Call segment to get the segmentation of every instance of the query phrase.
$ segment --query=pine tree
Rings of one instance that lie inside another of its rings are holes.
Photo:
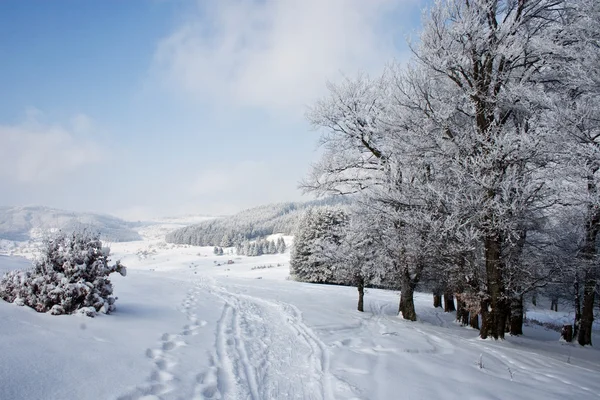
[[[258,255],[257,243],[255,242],[251,242],[249,246],[249,251],[247,255],[253,257]]]
[[[286,251],[286,245],[284,240],[283,237],[279,237],[277,241],[277,252],[282,254],[283,253]]]
[[[272,240],[268,242],[268,254],[276,254],[277,252],[277,250],[276,245],[274,240]]]
[[[227,233],[225,233],[222,238],[220,242],[220,247],[222,247],[227,248],[232,246],[233,244],[230,235]]]
[[[341,232],[343,225],[347,223],[348,216],[342,209],[324,207],[316,209],[309,210],[302,219],[296,232],[294,245],[292,249],[290,261],[290,273],[296,279],[301,281],[319,283],[328,283],[334,281],[334,265],[329,254],[332,247],[338,246],[341,242]]]

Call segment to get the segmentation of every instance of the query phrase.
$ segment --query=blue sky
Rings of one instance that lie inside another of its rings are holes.
[[[195,1],[173,0],[87,0],[23,1],[5,0],[0,2],[0,148],[0,205],[43,205],[74,210],[110,213],[133,219],[192,213],[223,214],[269,202],[303,199],[296,185],[317,158],[318,133],[311,130],[304,118],[305,108],[325,93],[325,83],[360,71],[377,73],[388,59],[407,59],[406,35],[417,31],[424,0],[305,0],[301,1],[245,0]]]

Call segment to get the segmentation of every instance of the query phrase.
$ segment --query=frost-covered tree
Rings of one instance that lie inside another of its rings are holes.
[[[482,318],[481,337],[502,338],[504,333],[512,289],[506,285],[509,258],[519,251],[519,239],[526,234],[529,222],[547,197],[541,168],[546,164],[548,136],[553,134],[540,123],[541,110],[546,107],[540,72],[547,68],[554,45],[550,31],[560,21],[563,2],[559,0],[519,1],[509,0],[478,0],[473,1],[452,1],[436,3],[426,21],[419,46],[414,49],[418,64],[428,76],[443,81],[436,92],[425,93],[432,101],[420,103],[420,111],[427,116],[437,137],[435,142],[441,151],[436,163],[454,174],[455,186],[447,188],[452,198],[463,200],[464,218],[481,237],[485,270],[485,295],[482,299]]]
[[[334,266],[334,280],[338,283],[355,286],[358,291],[358,311],[364,312],[364,298],[365,288],[371,285],[383,285],[389,272],[391,264],[390,260],[386,255],[386,251],[382,249],[382,244],[381,232],[371,216],[364,215],[364,210],[359,208],[350,213],[350,221],[342,226],[339,244],[332,244],[326,251],[325,255],[331,258],[331,262]]]
[[[376,79],[360,76],[356,79],[346,79],[338,85],[329,85],[330,95],[316,104],[309,114],[309,118],[315,127],[324,128],[322,142],[325,148],[324,156],[303,184],[304,189],[318,193],[361,194],[363,206],[377,214],[385,245],[395,267],[396,286],[401,288],[400,312],[405,319],[416,320],[413,297],[414,290],[426,266],[431,265],[432,257],[443,244],[433,239],[448,236],[449,216],[445,199],[439,194],[445,191],[444,185],[448,180],[443,169],[433,165],[434,159],[429,135],[430,127],[423,115],[415,112],[412,105],[398,100],[409,96],[400,89],[408,84],[408,79],[420,77],[416,75],[405,76],[394,69],[388,69],[384,75]],[[419,87],[412,86],[407,88],[420,95]]]
[[[600,71],[598,67],[600,60],[600,2],[593,0],[573,0],[565,3],[564,23],[555,29],[554,41],[562,46],[553,55],[554,67],[547,72],[546,86],[548,91],[554,94],[554,103],[549,115],[553,128],[562,133],[557,141],[558,152],[562,155],[561,171],[566,173],[561,176],[561,183],[567,183],[563,202],[577,208],[583,228],[577,256],[578,262],[572,264],[575,289],[575,313],[574,336],[581,345],[591,345],[594,311],[594,300],[596,296],[599,273],[598,260],[598,235],[600,231],[600,193],[598,188],[600,184]]]
[[[260,256],[267,253],[265,248],[266,246],[266,241],[263,239],[259,239],[256,243],[256,256]]]
[[[34,263],[32,270],[20,271],[11,271],[0,279],[0,297],[6,301],[29,306],[39,312],[49,312],[54,315],[71,314],[79,310],[92,317],[96,312],[109,313],[115,309],[112,284],[109,278],[110,273],[118,272],[125,277],[126,269],[119,261],[111,265],[109,261],[110,249],[103,247],[98,234],[93,234],[85,230],[68,235],[62,232],[44,241],[41,255]]]
[[[284,253],[286,250],[286,245],[284,239],[281,237],[279,237],[277,241],[276,248],[277,252],[280,253]]]
[[[503,338],[512,302],[523,294],[522,270],[530,268],[524,263],[525,241],[544,219],[543,210],[553,204],[552,192],[545,182],[545,173],[550,161],[548,144],[555,131],[542,121],[549,106],[543,83],[558,44],[552,35],[556,26],[560,26],[564,2],[560,0],[519,1],[515,0],[486,0],[464,1],[451,0],[436,3],[426,18],[419,45],[414,47],[414,61],[408,69],[390,68],[379,79],[361,77],[330,86],[330,95],[310,110],[309,118],[315,127],[326,129],[321,139],[325,147],[324,156],[303,185],[305,189],[319,193],[362,193],[382,214],[387,242],[402,285],[401,309],[404,318],[415,319],[412,291],[425,270],[430,267],[449,269],[470,279],[466,289],[479,304],[482,315],[481,337]]]
[[[332,247],[340,245],[341,232],[348,219],[347,213],[341,209],[330,207],[309,209],[301,220],[295,236],[294,244],[291,251],[290,260],[290,274],[299,281],[319,283],[334,283],[334,268],[329,251]]]
[[[233,246],[233,241],[232,243],[231,237],[229,233],[225,233],[222,238],[220,242],[220,247],[228,248],[229,247]]]

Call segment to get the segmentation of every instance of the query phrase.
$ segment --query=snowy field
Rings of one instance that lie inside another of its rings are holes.
[[[305,284],[288,280],[289,254],[256,257],[214,256],[211,248],[170,245],[146,231],[146,241],[112,244],[113,259],[121,258],[128,269],[128,277],[113,275],[118,310],[113,314],[90,318],[79,316],[50,316],[0,301],[0,399],[80,400],[93,399],[466,399],[596,399],[600,397],[600,351],[559,342],[557,332],[536,326],[525,326],[525,336],[499,342],[478,340],[478,331],[456,325],[453,316],[433,307],[431,294],[416,294],[416,305],[420,321],[408,323],[397,316],[398,292],[369,289],[365,298],[365,314],[355,311],[357,296],[355,288]],[[26,259],[14,256],[0,256],[0,272],[29,265]],[[566,315],[540,309],[530,312],[542,321],[560,320]]]

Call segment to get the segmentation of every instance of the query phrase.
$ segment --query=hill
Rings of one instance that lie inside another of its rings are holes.
[[[277,233],[292,235],[304,211],[313,207],[320,207],[328,205],[349,205],[349,200],[342,198],[328,198],[304,202],[288,202],[265,205],[245,210],[235,215],[206,221],[176,230],[166,235],[166,241],[171,243],[204,246],[222,246],[229,247],[225,243],[232,245]]]
[[[138,225],[109,215],[89,213],[80,213],[37,206],[27,206],[25,207],[0,207],[0,239],[12,241],[25,241],[36,238],[45,232],[56,230],[72,231],[76,229],[87,228],[100,232],[102,240],[116,242],[140,240],[142,238],[134,228]]]

